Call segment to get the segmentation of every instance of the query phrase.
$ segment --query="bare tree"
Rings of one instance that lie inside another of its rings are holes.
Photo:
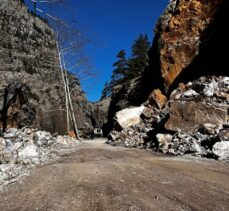
[[[33,3],[34,7],[34,12],[36,15],[37,9],[37,3],[50,3],[51,4],[56,3],[60,3],[64,1],[65,0],[29,0]]]
[[[90,73],[90,69],[87,60],[83,55],[83,49],[86,44],[91,41],[86,38],[77,28],[73,27],[67,22],[62,19],[55,16],[50,12],[48,13],[37,7],[37,3],[49,3],[51,6],[65,2],[62,0],[29,0],[34,3],[34,9],[38,12],[47,17],[53,29],[55,34],[57,50],[58,52],[60,69],[64,87],[65,97],[66,110],[67,126],[68,132],[70,129],[70,125],[72,125],[76,138],[80,139],[77,125],[73,105],[72,98],[71,94],[73,90],[70,89],[70,83],[72,75],[68,73],[70,72],[74,73],[78,78],[82,78],[86,76],[89,77]]]

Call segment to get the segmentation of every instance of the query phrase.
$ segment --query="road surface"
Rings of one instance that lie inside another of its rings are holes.
[[[24,178],[21,184],[17,184],[9,188],[6,192],[0,193],[0,210],[18,211],[22,210],[29,211],[103,211],[112,211],[167,210],[229,210],[229,164],[215,161],[197,160],[163,156],[144,150],[113,147],[105,144],[102,138],[86,143],[71,155],[65,156],[58,162],[41,167],[33,169],[30,176]]]

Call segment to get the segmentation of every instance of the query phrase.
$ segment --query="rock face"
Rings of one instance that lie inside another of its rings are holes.
[[[165,83],[166,89],[169,89],[176,79],[185,68],[192,62],[195,57],[199,54],[201,45],[203,45],[206,40],[202,40],[204,35],[206,35],[206,31],[210,26],[214,20],[216,13],[222,4],[223,0],[207,1],[194,0],[190,1],[180,0],[182,1],[171,1],[168,7],[171,9],[167,9],[159,20],[156,30],[158,31],[159,35],[158,42],[160,45],[160,49],[159,54],[161,75]]]
[[[0,93],[1,123],[7,114],[3,114],[8,111],[8,115],[7,123],[8,127],[22,127],[28,125],[43,129],[52,132],[58,132],[62,134],[66,133],[66,115],[64,91],[60,71],[58,67],[58,58],[54,36],[54,34],[49,25],[43,20],[30,14],[24,4],[20,4],[17,0],[0,1]],[[73,101],[77,122],[80,128],[86,125],[91,125],[90,111],[90,107],[82,90],[81,90],[79,81],[73,76],[70,83],[72,91]],[[2,107],[5,98],[6,105]]]
[[[141,93],[138,97],[140,101],[144,102],[153,89],[160,89],[165,94],[169,94],[177,87],[179,83],[187,83],[205,75],[228,75],[226,52],[229,47],[228,34],[225,30],[225,25],[227,24],[229,5],[228,1],[224,0],[207,1],[197,0],[185,1],[187,0],[172,0],[167,7],[159,19],[155,29],[155,38],[153,42],[153,45],[149,53],[150,60],[150,64],[143,74],[139,88],[141,90],[136,93]]]
[[[91,103],[92,117],[93,126],[101,128],[105,134],[106,136],[107,127],[106,129],[108,118],[108,112],[110,104],[111,99],[109,98],[111,97],[108,97],[100,101],[93,103]]]

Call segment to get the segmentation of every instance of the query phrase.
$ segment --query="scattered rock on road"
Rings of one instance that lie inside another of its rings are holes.
[[[229,78],[221,76],[217,77],[203,77],[180,87],[172,92],[168,101],[163,97],[158,98],[164,100],[156,100],[155,95],[161,96],[160,92],[157,91],[149,96],[149,100],[144,104],[145,108],[143,109],[137,124],[124,127],[121,131],[117,129],[111,132],[107,142],[114,145],[121,145],[127,147],[152,148],[153,150],[176,155],[184,155],[189,154],[195,156],[202,157],[215,158],[221,160],[229,160],[229,150],[228,146],[229,140],[229,117],[228,113],[229,107],[229,82]],[[119,112],[123,114],[126,109]],[[164,103],[154,103],[158,101]]]
[[[4,187],[8,185],[17,181],[22,175],[27,175],[30,167],[47,163],[54,160],[58,159],[62,155],[68,153],[73,152],[75,148],[79,146],[79,141],[73,138],[66,136],[52,136],[49,132],[43,131],[39,131],[35,129],[29,128],[25,128],[21,129],[11,128],[2,135],[4,136],[0,138],[0,190]]]

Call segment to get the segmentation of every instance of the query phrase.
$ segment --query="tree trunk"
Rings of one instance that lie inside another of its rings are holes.
[[[61,55],[58,42],[57,39],[57,35],[56,37],[56,44],[59,58],[60,68],[63,82],[64,86],[65,98],[66,111],[67,127],[68,132],[70,127],[69,118],[69,104],[67,92],[67,86],[64,73],[62,62],[61,57]]]
[[[8,95],[8,90],[6,87],[4,95],[4,99],[2,113],[3,128],[3,132],[5,132],[7,128],[7,117],[8,109],[7,105]]]

